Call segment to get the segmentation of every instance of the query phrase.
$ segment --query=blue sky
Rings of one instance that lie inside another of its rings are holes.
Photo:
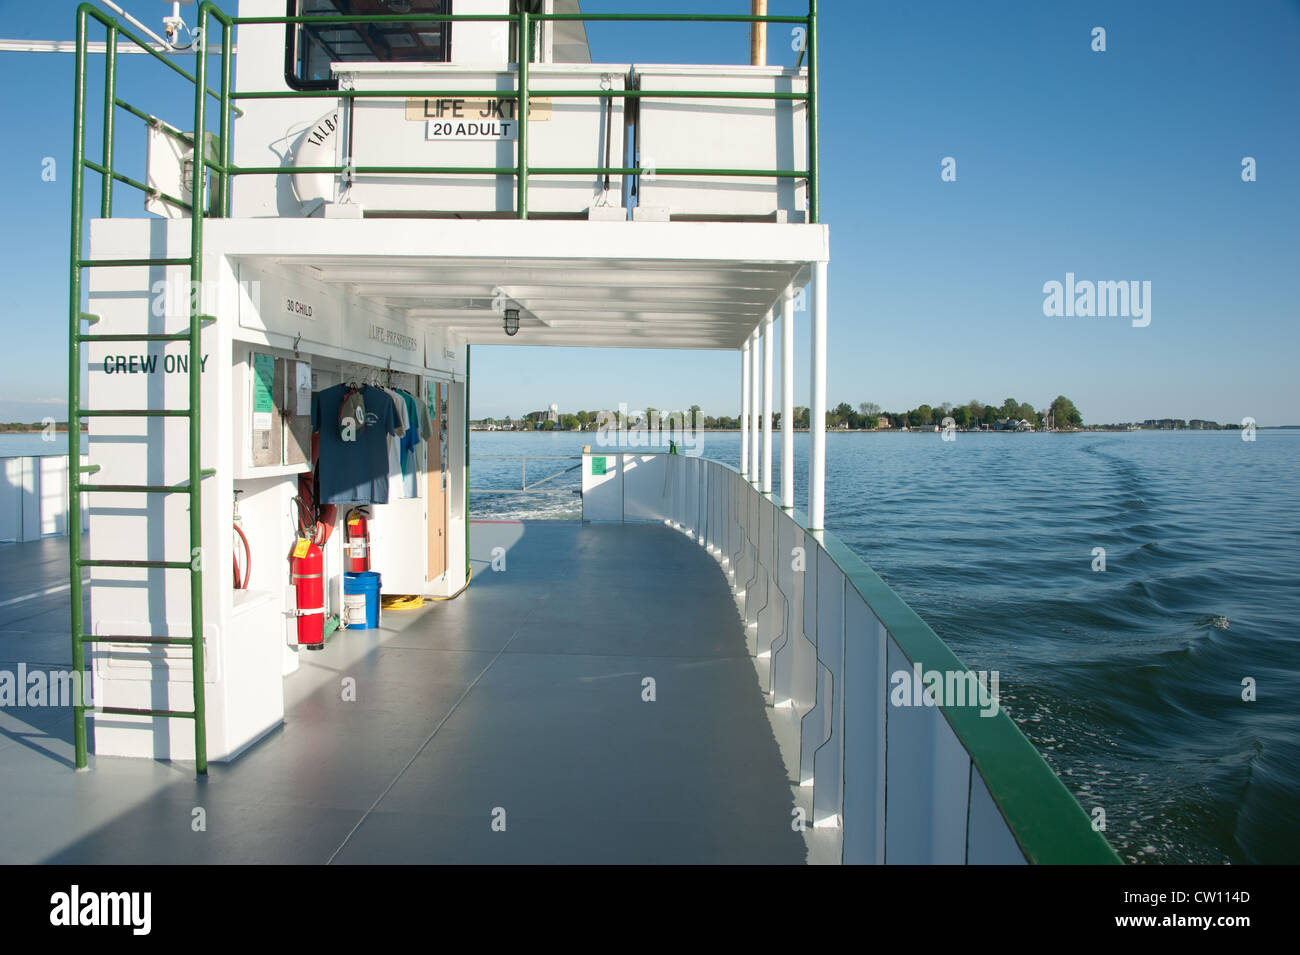
[[[1177,2],[822,2],[822,213],[831,230],[829,401],[873,401],[891,409],[1012,396],[1040,407],[1060,392],[1074,399],[1089,422],[1175,417],[1300,424],[1300,321],[1294,288],[1300,242],[1300,2],[1261,0],[1248,4]],[[0,322],[10,361],[0,395],[0,421],[64,415],[72,56],[0,52],[3,203],[5,227],[0,233]],[[710,414],[736,414],[739,402],[739,360],[736,353],[550,349],[480,346],[473,351],[473,415],[513,414],[555,402],[564,408],[701,406]],[[744,26],[591,26],[593,58],[606,62],[745,62],[748,49]],[[1042,285],[1069,272],[1082,279],[1151,282],[1151,324],[1141,329],[1119,318],[1047,318]],[[0,36],[71,39],[74,1],[0,2]],[[159,85],[144,57],[123,58],[123,83],[162,115],[184,117],[190,101],[180,86]],[[589,0],[583,9],[697,11],[706,4],[667,0],[641,5]],[[796,330],[796,403],[807,403],[806,315]],[[793,62],[787,27],[771,27],[771,61]],[[165,8],[154,0],[135,0],[127,9],[153,24]],[[747,0],[715,0],[709,9],[747,13]],[[956,159],[957,182],[940,181],[942,158]],[[55,182],[42,181],[42,160],[51,155],[59,165]],[[1242,182],[1241,162],[1256,159],[1258,181]],[[123,187],[118,208],[135,215],[137,198]],[[1096,26],[1106,28],[1106,52],[1090,49]],[[801,4],[772,0],[772,13],[800,12]],[[140,144],[123,142],[121,157],[140,153]]]

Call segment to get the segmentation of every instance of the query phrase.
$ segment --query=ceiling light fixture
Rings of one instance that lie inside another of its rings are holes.
[[[515,308],[506,308],[504,315],[504,330],[507,336],[513,336],[519,331],[519,309]]]

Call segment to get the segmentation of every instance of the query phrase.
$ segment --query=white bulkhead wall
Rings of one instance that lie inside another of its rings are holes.
[[[450,507],[445,576],[425,583],[427,545],[424,501],[411,499],[376,515],[376,521],[403,529],[378,566],[388,592],[452,593],[465,579],[464,425],[465,349],[464,341],[273,262],[262,222],[210,219],[205,228],[204,307],[218,320],[203,331],[201,465],[217,472],[203,481],[203,577],[209,759],[230,759],[282,719],[282,673],[293,668],[296,651],[285,651],[287,558],[295,534],[289,500],[296,492],[299,466],[255,468],[249,456],[249,351],[294,358],[296,349],[321,372],[349,363],[394,367],[421,382],[450,382],[448,433]],[[184,571],[96,568],[92,573],[90,631],[97,634],[189,636],[189,576]],[[113,344],[89,344],[87,408],[185,408],[188,404],[185,343]],[[90,508],[91,558],[179,560],[189,553],[186,495],[94,494]],[[91,422],[90,459],[102,468],[95,480],[108,484],[182,484],[186,481],[188,428],[184,419],[96,418]],[[189,326],[188,272],[185,268],[93,269],[89,279],[89,301],[104,333],[180,332]],[[188,647],[147,650],[103,644],[91,652],[99,705],[188,709],[192,699]],[[121,716],[94,720],[94,748],[101,755],[192,759],[192,735],[182,722]],[[89,237],[93,258],[179,257],[188,249],[189,223],[184,220],[95,220]],[[242,489],[241,518],[255,552],[249,591],[231,592],[233,489]],[[342,568],[341,532],[335,529],[327,570],[333,580]],[[311,302],[310,318],[285,306],[288,299]],[[260,258],[247,260],[250,248],[259,248]],[[331,613],[342,603],[335,593]]]
[[[327,98],[298,98],[246,100],[238,104],[244,114],[233,121],[233,156],[236,166],[277,166],[291,163],[291,152],[304,133],[320,124],[337,123],[338,101]],[[280,24],[238,26],[235,92],[270,91],[292,92],[285,78],[286,25]],[[453,66],[506,69],[513,58],[509,47],[510,23],[460,22],[453,24],[451,50]],[[291,189],[289,176],[252,175],[238,177],[233,190],[232,213],[235,217],[302,216],[305,212]],[[510,13],[510,0],[454,0],[453,14],[501,15]],[[282,17],[286,11],[285,0],[240,0],[237,14],[242,17]]]

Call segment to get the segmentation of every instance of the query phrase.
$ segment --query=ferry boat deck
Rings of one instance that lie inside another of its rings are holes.
[[[213,763],[205,780],[186,763],[92,755],[90,772],[73,773],[70,708],[0,708],[0,861],[42,863],[793,863],[839,860],[827,831],[791,827],[792,815],[806,791],[787,775],[726,576],[699,546],[662,524],[475,523],[471,534],[473,581],[459,598],[404,612],[386,612],[378,630],[341,630],[286,681],[285,723],[231,763]],[[0,547],[5,599],[48,592],[10,605],[0,640],[0,667],[69,665],[65,538]],[[356,702],[343,701],[343,680],[355,679]],[[490,569],[496,547],[504,548],[505,571]],[[643,701],[645,677],[655,680],[655,701]],[[194,831],[197,808],[204,809],[206,831]],[[504,832],[492,827],[504,809]]]
[[[1,552],[0,567],[15,592],[0,642],[0,689],[41,668],[89,680],[94,698],[51,707],[0,704],[0,862],[587,862],[1110,863],[1119,861],[1087,815],[998,704],[996,681],[983,682],[824,522],[830,241],[818,191],[817,2],[798,15],[583,13],[575,1],[458,0],[455,12],[288,16],[283,0],[240,0],[236,16],[205,0],[194,13],[201,44],[188,72],[89,2],[78,7],[69,282],[68,453],[5,463],[6,524],[42,541]],[[473,524],[470,479],[471,346],[490,344],[722,350],[740,359],[740,470],[692,453],[664,452],[626,418],[600,426],[581,456],[581,524]],[[582,21],[662,21],[748,23],[753,45],[749,65],[598,62],[563,38]],[[135,46],[192,86],[193,117],[164,120],[119,95],[116,40]],[[805,510],[795,505],[795,320],[806,333],[809,423]],[[436,603],[324,638],[336,622],[368,619],[379,581],[387,595],[422,594]],[[415,59],[356,47],[380,25],[426,45]],[[760,40],[773,23],[801,38],[794,62],[768,66]],[[118,120],[144,123],[143,174],[129,162]],[[447,128],[446,112],[521,118]],[[108,56],[92,62],[89,37],[104,34]],[[122,198],[125,187],[144,192],[144,210]],[[364,422],[344,395],[364,396]]]

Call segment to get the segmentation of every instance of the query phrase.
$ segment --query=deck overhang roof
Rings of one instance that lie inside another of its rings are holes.
[[[679,222],[664,223],[510,220],[274,220],[217,220],[210,223],[209,248],[221,248],[232,260],[272,267],[348,291],[475,344],[661,348],[730,349],[739,348],[788,286],[807,283],[810,263],[828,258],[826,226],[761,223]],[[506,337],[501,313],[506,306],[520,309],[519,334]]]

